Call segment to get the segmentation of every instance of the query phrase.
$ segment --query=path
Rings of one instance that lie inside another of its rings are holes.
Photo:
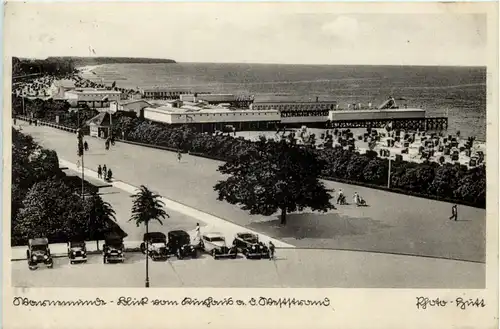
[[[151,287],[191,287],[254,288],[258,287],[273,288],[287,287],[302,288],[324,288],[328,287],[347,288],[446,288],[479,289],[484,287],[484,264],[479,264],[438,259],[355,252],[324,250],[281,250],[275,262],[267,260],[247,260],[243,258],[222,260],[214,260],[210,255],[203,255],[198,259],[178,260],[174,257],[164,262],[151,262],[149,271]],[[122,264],[103,264],[101,255],[90,255],[87,264],[69,265],[67,258],[54,258],[54,268],[49,269],[42,267],[34,271],[29,270],[26,261],[12,261],[12,284],[16,287],[144,287],[145,259],[141,253],[125,253],[126,261]]]
[[[192,156],[184,156],[180,165],[176,159],[176,154],[170,152],[126,144],[118,143],[109,150],[104,150],[104,141],[87,137],[91,151],[85,158],[85,165],[89,168],[96,168],[98,164],[105,164],[112,169],[116,179],[125,181],[135,186],[143,184],[153,189],[163,196],[260,232],[299,247],[348,249],[421,255],[477,261],[485,261],[485,210],[462,206],[459,206],[460,221],[454,222],[448,220],[451,210],[451,204],[349,185],[330,182],[325,183],[328,188],[342,188],[349,197],[357,190],[371,206],[364,208],[345,206],[326,214],[311,213],[291,214],[286,228],[279,227],[277,217],[252,216],[237,207],[216,200],[216,194],[211,187],[223,177],[216,171],[220,162]],[[73,162],[77,160],[75,135],[47,127],[40,126],[36,127],[24,124],[23,132],[30,134],[48,148],[56,150],[60,158]]]

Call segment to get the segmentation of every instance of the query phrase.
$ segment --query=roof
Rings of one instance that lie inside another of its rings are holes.
[[[237,233],[237,236],[242,237],[257,237],[257,235],[253,233],[245,232],[241,232]]]
[[[72,90],[68,91],[68,93],[83,94],[91,93],[92,94],[104,94],[102,95],[111,94],[121,94],[121,92],[120,91],[110,90],[92,89],[74,89],[76,90]]]
[[[151,103],[147,101],[142,99],[138,99],[132,100],[129,99],[127,100],[118,101],[118,104],[122,105],[126,105],[141,102],[143,102],[149,105],[149,106],[153,106],[152,105]]]
[[[146,92],[176,92],[183,91],[192,93],[192,89],[188,88],[172,87],[149,87],[141,89]]]
[[[180,108],[174,108],[165,106],[153,107],[148,107],[144,110],[155,112],[170,114],[174,114],[187,115],[195,113],[206,114],[218,114],[241,113],[247,113],[251,114],[262,113],[279,113],[279,110],[255,110],[237,109],[235,110],[222,107],[199,107],[190,105],[192,106],[183,106]]]
[[[110,114],[106,112],[100,112],[100,113],[86,122],[87,125],[108,126],[110,125]]]
[[[175,231],[171,231],[167,234],[171,235],[176,236],[188,236],[190,235],[186,232],[182,230],[173,230]]]
[[[32,245],[47,245],[48,243],[48,239],[46,238],[37,238],[33,239],[29,239],[29,244]]]
[[[144,239],[148,238],[151,239],[165,239],[166,237],[166,235],[164,233],[160,232],[151,232],[144,234]]]
[[[210,237],[224,237],[222,233],[218,232],[209,232],[202,235],[205,235],[203,236]]]
[[[254,97],[254,103],[334,103],[336,105],[337,101],[329,97],[311,96],[283,95],[260,95]],[[318,101],[316,102],[316,97],[318,98]]]

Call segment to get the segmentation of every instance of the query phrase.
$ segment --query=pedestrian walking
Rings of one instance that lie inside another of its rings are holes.
[[[107,172],[107,168],[105,163],[102,168],[103,172],[102,170],[102,178],[105,179],[106,179]]]
[[[15,116],[13,119],[14,126],[15,125],[17,124],[17,120]]]
[[[452,216],[448,219],[453,220],[453,218],[456,222],[457,221],[458,213],[457,205],[456,204],[452,206]]]
[[[77,168],[80,169],[81,163],[80,165],[80,160],[78,160],[76,164]]]
[[[180,151],[177,152],[177,157],[179,163],[181,160],[182,156]]]
[[[353,203],[357,205],[359,204],[359,197],[357,192],[355,192],[353,196]]]
[[[275,254],[275,246],[270,240],[269,242],[269,261],[274,260]]]
[[[85,151],[88,151],[89,147],[87,141],[84,141],[84,147]]]
[[[343,199],[344,195],[343,197],[343,193],[342,189],[339,189],[337,201],[337,204],[341,203]]]
[[[102,168],[100,164],[97,169],[98,178],[102,178]]]
[[[111,181],[112,177],[112,173],[111,169],[108,169],[107,176],[107,180],[110,181]]]
[[[105,142],[105,149],[108,150],[109,150],[110,143],[108,138]]]

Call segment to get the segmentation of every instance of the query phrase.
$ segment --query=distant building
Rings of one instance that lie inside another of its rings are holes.
[[[235,110],[219,107],[209,106],[201,107],[194,105],[183,105],[179,107],[168,106],[168,105],[155,108],[144,108],[144,118],[153,121],[160,122],[172,125],[188,125],[200,132],[207,132],[222,131],[230,127],[237,131],[246,130],[274,130],[280,121],[279,111],[271,110],[254,111],[250,110]]]
[[[110,102],[116,102],[120,101],[122,92],[118,91],[104,89],[84,88],[75,88],[77,89],[66,91],[64,94],[64,99],[69,102],[71,106],[76,107],[83,104],[87,105],[91,108],[106,108],[110,106]]]
[[[135,112],[138,118],[143,116],[142,110],[147,107],[151,107],[154,105],[149,102],[145,100],[141,99],[135,99],[137,100],[116,101],[110,102],[109,110],[111,113],[115,113],[119,111],[126,112]]]
[[[337,102],[332,100],[321,100],[317,97],[313,100],[302,98],[304,97],[284,96],[265,96],[256,98],[250,106],[251,109],[256,111],[265,110],[275,110],[279,111],[281,119],[281,123],[291,127],[296,126],[307,125],[313,127],[323,127],[329,118],[329,112],[335,110]]]
[[[209,104],[213,104],[230,103],[235,102],[237,98],[235,95],[231,94],[188,94],[186,95],[181,95],[180,98],[182,101],[191,102],[203,101]]]
[[[64,99],[65,92],[72,90],[76,88],[75,83],[73,80],[67,79],[64,79],[60,80],[56,80],[54,81],[52,87],[51,85],[51,90],[54,96],[53,98],[56,99]]]
[[[183,101],[192,102],[196,103],[200,101],[213,105],[218,105],[227,104],[230,106],[241,108],[248,108],[253,101],[253,97],[245,95],[223,94],[197,93],[194,94],[181,95],[180,98]]]
[[[97,115],[91,119],[86,122],[90,129],[90,136],[93,137],[107,138],[109,136],[111,124],[111,115],[106,112],[102,112]]]
[[[152,87],[150,88],[145,88],[140,90],[141,94],[143,98],[152,99],[180,99],[181,95],[185,95],[194,94],[195,91],[188,89],[164,87]],[[206,92],[196,92],[199,94],[209,94]]]

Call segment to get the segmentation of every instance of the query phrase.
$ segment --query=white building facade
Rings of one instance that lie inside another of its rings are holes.
[[[76,107],[84,104],[92,108],[109,108],[111,102],[116,102],[120,101],[121,96],[122,92],[118,91],[102,89],[78,88],[77,89],[66,91],[64,94],[64,99],[69,102],[71,106]]]

